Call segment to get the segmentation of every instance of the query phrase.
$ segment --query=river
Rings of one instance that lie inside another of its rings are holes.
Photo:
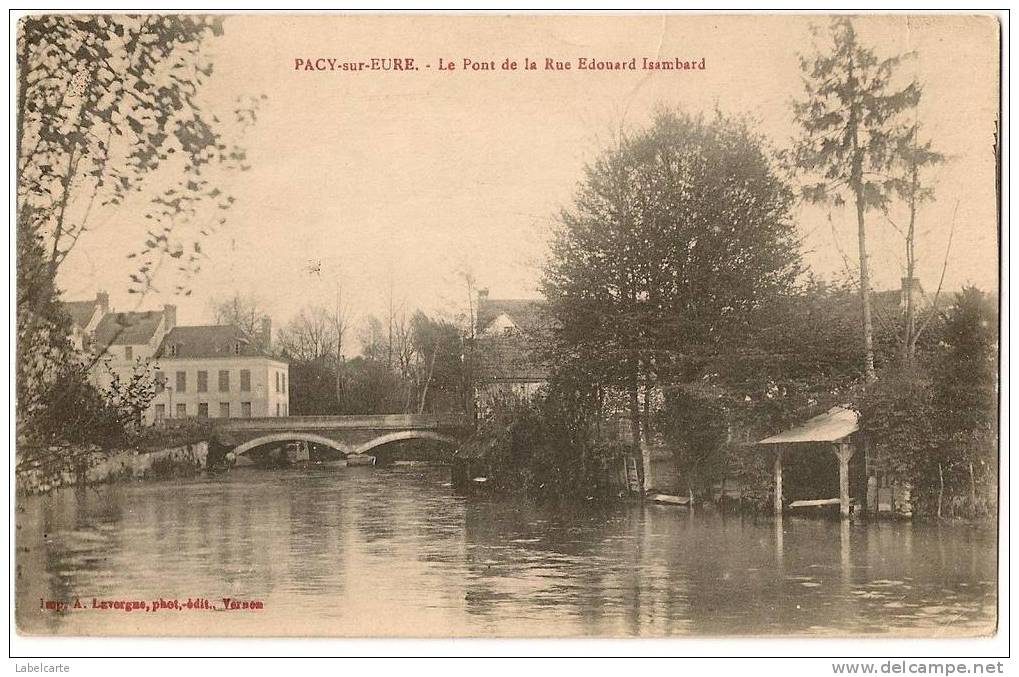
[[[241,469],[220,476],[119,484],[18,499],[16,615],[21,633],[105,635],[110,634],[404,636],[513,636],[842,635],[971,636],[993,633],[996,615],[995,533],[993,528],[889,522],[844,524],[826,519],[731,516],[667,506],[582,504],[563,509],[515,499],[453,496],[447,468],[424,466],[320,467],[276,471]],[[147,611],[97,608],[121,600],[140,600],[149,605],[161,599],[182,608]],[[226,597],[263,608],[220,610]],[[208,600],[213,609],[186,609],[187,600]]]

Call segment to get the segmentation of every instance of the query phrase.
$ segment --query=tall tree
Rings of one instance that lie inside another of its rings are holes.
[[[895,188],[908,207],[908,219],[904,228],[900,228],[889,217],[889,221],[903,236],[906,289],[905,307],[900,338],[900,360],[908,365],[915,359],[917,342],[936,315],[941,289],[940,281],[932,306],[925,316],[921,317],[914,286],[917,282],[916,274],[918,229],[917,224],[918,211],[923,204],[933,198],[933,189],[922,175],[926,170],[944,161],[944,156],[933,149],[932,140],[920,141],[920,122],[914,122],[907,136],[899,139],[901,145],[896,154],[896,163],[899,174]]]
[[[336,362],[335,377],[335,393],[336,401],[342,404],[344,397],[343,365],[345,360],[344,351],[344,339],[350,325],[350,311],[343,299],[341,284],[337,281],[336,285],[334,309],[330,319],[335,337],[336,352],[335,357]]]
[[[718,116],[708,119],[663,110],[649,128],[623,138],[588,167],[572,208],[563,212],[543,284],[555,322],[556,343],[553,358],[562,367],[583,371],[590,383],[625,393],[634,442],[640,441],[648,400],[663,383],[691,382],[702,376],[712,357],[733,343],[746,343],[753,318],[767,311],[770,304],[789,289],[799,272],[798,245],[790,215],[793,193],[777,172],[760,138],[741,121]]]
[[[859,255],[859,272],[865,376],[869,382],[875,379],[873,328],[870,275],[867,248],[866,216],[868,211],[885,207],[897,183],[890,171],[897,158],[897,152],[910,138],[910,127],[902,122],[903,114],[915,108],[920,100],[921,88],[915,80],[898,88],[892,81],[903,56],[879,58],[873,50],[862,45],[852,22],[847,16],[832,18],[829,30],[831,44],[824,50],[800,59],[806,98],[794,104],[795,118],[802,132],[794,148],[795,164],[811,176],[802,193],[808,201],[842,206],[849,194],[855,206]]]

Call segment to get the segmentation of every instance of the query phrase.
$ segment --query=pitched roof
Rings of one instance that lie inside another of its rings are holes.
[[[834,442],[844,438],[859,430],[858,415],[855,411],[841,407],[834,407],[825,413],[812,418],[803,424],[762,440],[758,444],[767,445],[789,443]]]
[[[136,345],[145,344],[152,340],[163,318],[163,313],[159,311],[107,313],[99,323],[95,331],[95,339],[98,346],[104,347],[112,345]]]
[[[547,327],[548,321],[546,300],[540,299],[490,299],[484,298],[479,300],[477,312],[477,330],[480,335],[488,325],[501,314],[506,314],[521,331],[526,332],[542,331]]]
[[[234,356],[269,356],[258,342],[249,338],[245,332],[235,325],[207,325],[205,326],[177,326],[165,335],[156,355],[160,357],[191,358],[204,358]],[[176,351],[171,355],[171,346],[176,346]]]
[[[99,306],[98,300],[89,300],[87,301],[71,301],[62,303],[63,308],[77,327],[81,329],[85,328]]]

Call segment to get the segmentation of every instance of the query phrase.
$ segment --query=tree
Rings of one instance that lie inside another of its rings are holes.
[[[260,338],[268,345],[270,337],[263,336],[263,321],[269,318],[268,314],[262,309],[260,300],[253,295],[243,295],[236,291],[231,296],[218,298],[214,298],[210,303],[213,320],[216,325],[230,325],[237,326],[250,338]]]
[[[897,167],[901,173],[895,185],[896,191],[908,206],[908,219],[905,229],[898,228],[888,216],[889,222],[902,234],[904,242],[905,277],[910,287],[906,289],[905,308],[900,338],[900,360],[907,365],[912,364],[916,355],[917,342],[937,314],[941,288],[940,282],[931,307],[925,318],[919,318],[912,286],[916,283],[916,267],[917,217],[919,206],[933,198],[933,188],[923,182],[920,174],[925,170],[944,161],[944,156],[933,149],[931,141],[919,141],[920,125],[917,121],[912,125],[907,136],[899,140],[900,146],[895,154]]]
[[[307,364],[325,359],[332,364],[334,357],[334,346],[338,344],[334,321],[325,308],[318,306],[309,306],[301,309],[295,317],[285,326],[278,330],[275,345],[276,352],[287,359],[300,363]]]
[[[361,354],[366,360],[375,361],[384,361],[388,352],[383,326],[379,319],[373,315],[369,314],[364,317],[358,331],[357,335],[361,348]]]
[[[996,485],[998,438],[998,316],[995,299],[973,287],[966,287],[958,296],[955,302],[948,310],[942,334],[942,350],[935,360],[932,372],[932,386],[940,436],[963,475],[971,510],[977,510],[977,482],[995,489]]]
[[[554,318],[552,360],[557,369],[581,371],[589,383],[625,393],[634,443],[639,442],[655,391],[665,384],[695,382],[717,355],[752,341],[747,332],[792,285],[800,270],[798,246],[790,216],[793,195],[766,152],[763,140],[742,121],[717,115],[710,119],[662,110],[649,128],[622,138],[588,167],[572,208],[562,214],[542,286]]]
[[[335,372],[335,396],[337,403],[342,404],[344,400],[343,367],[345,359],[344,354],[344,339],[349,327],[349,319],[350,313],[349,308],[343,301],[341,284],[337,281],[334,309],[330,319],[335,338],[336,349],[335,354],[336,367]]]
[[[462,406],[461,390],[464,380],[464,364],[462,358],[462,342],[460,332],[455,324],[430,318],[418,310],[411,319],[413,349],[418,358],[414,378],[418,391],[417,413],[423,413],[431,402],[433,407],[447,408],[451,406],[458,409]]]
[[[130,292],[141,293],[151,288],[163,256],[174,260],[180,273],[194,272],[201,259],[200,237],[225,220],[221,215],[235,200],[212,183],[213,169],[247,170],[245,152],[223,134],[220,118],[202,108],[201,91],[213,67],[201,48],[208,38],[222,34],[223,17],[195,15],[50,15],[27,16],[20,21],[18,40],[18,100],[16,138],[19,218],[27,220],[24,228],[45,238],[48,275],[54,279],[58,268],[89,228],[97,211],[110,211],[128,201],[152,223],[146,238],[131,255],[140,262],[131,276]],[[233,131],[243,132],[256,118],[257,99],[243,102],[232,112]],[[148,198],[148,208],[133,201],[135,193]],[[218,215],[201,219],[207,205]]]
[[[153,288],[157,270],[169,259],[183,278],[197,269],[201,259],[200,238],[224,220],[223,214],[234,200],[213,183],[214,169],[246,170],[245,152],[223,133],[218,116],[203,109],[200,92],[213,67],[201,50],[207,39],[222,34],[222,17],[189,15],[99,16],[49,14],[21,18],[17,40],[17,103],[15,136],[17,172],[17,282],[19,431],[24,418],[52,405],[53,389],[69,360],[66,343],[69,324],[60,309],[57,275],[63,262],[93,226],[97,216],[107,218],[124,203],[150,223],[150,228],[129,256],[138,262],[130,276],[129,292],[141,294]],[[257,100],[240,102],[234,112],[232,129],[240,135],[255,120]],[[177,281],[176,290],[186,293],[184,281]],[[206,208],[216,214],[205,220]]]
[[[860,412],[861,428],[867,436],[870,454],[901,481],[905,481],[911,488],[913,502],[918,512],[933,512],[942,517],[946,476],[950,471],[953,459],[939,440],[936,425],[937,411],[934,405],[932,389],[929,376],[921,369],[896,365],[883,371],[881,379],[869,385],[856,405]]]
[[[803,189],[804,198],[812,202],[844,205],[846,193],[853,199],[856,213],[865,376],[869,382],[875,379],[872,312],[866,224],[867,210],[884,208],[898,184],[889,172],[899,157],[897,153],[910,140],[911,128],[901,122],[902,115],[916,107],[921,95],[920,85],[914,81],[895,89],[892,81],[901,56],[879,59],[874,51],[861,45],[851,20],[843,15],[832,19],[830,27],[831,49],[800,59],[807,98],[794,104],[795,118],[802,132],[792,152],[796,166],[812,176]]]

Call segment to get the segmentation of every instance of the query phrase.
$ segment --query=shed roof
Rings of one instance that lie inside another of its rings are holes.
[[[827,442],[833,442],[841,440],[859,430],[858,419],[858,412],[839,406],[832,408],[823,414],[813,417],[803,424],[762,440],[757,444],[777,444]]]

